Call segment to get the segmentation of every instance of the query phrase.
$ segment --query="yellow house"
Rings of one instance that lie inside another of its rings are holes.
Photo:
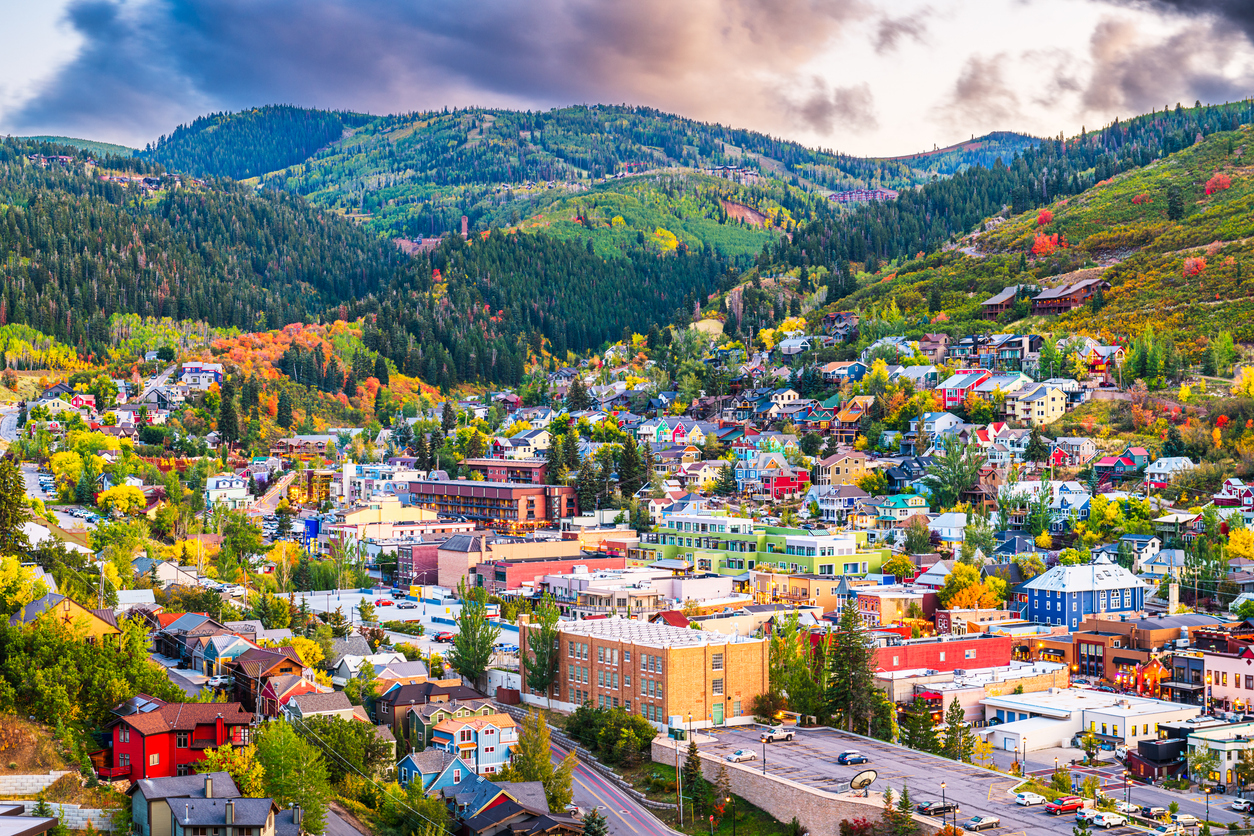
[[[1067,395],[1059,388],[1042,383],[1007,395],[1005,405],[1006,416],[1010,420],[1033,425],[1050,423],[1060,418],[1066,413]]]
[[[53,619],[85,637],[89,643],[102,643],[106,637],[121,634],[115,615],[111,609],[90,610],[57,593],[51,593],[28,604],[10,618],[11,626],[33,624],[42,618]]]
[[[859,452],[851,452],[843,454],[835,454],[818,462],[818,482],[819,486],[850,485],[856,484],[866,475],[869,458],[866,454]]]

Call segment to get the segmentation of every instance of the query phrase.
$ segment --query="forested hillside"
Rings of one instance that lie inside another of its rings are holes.
[[[163,136],[144,150],[143,156],[160,163],[169,169],[194,175],[228,177],[239,180],[257,176],[301,162],[319,149],[341,138],[346,129],[362,124],[372,118],[356,114],[305,109],[288,106],[266,106],[236,113],[218,113],[199,117],[189,125],[181,125],[168,136]]]

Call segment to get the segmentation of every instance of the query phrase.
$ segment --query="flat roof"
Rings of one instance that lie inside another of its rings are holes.
[[[662,648],[681,647],[693,647],[750,642],[762,642],[766,640],[731,636],[715,632],[675,627],[659,622],[650,622],[613,617],[605,619],[593,619],[571,622],[559,622],[558,628],[561,633],[584,635]]]
[[[982,703],[987,706],[1049,715],[1061,718],[1070,717],[1075,711],[1097,711],[1129,717],[1151,716],[1165,712],[1172,712],[1193,709],[1200,713],[1201,708],[1167,701],[1087,689],[1066,688],[1016,695],[1012,694],[986,698]]]

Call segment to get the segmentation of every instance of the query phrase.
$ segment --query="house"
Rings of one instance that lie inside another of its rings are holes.
[[[269,678],[262,689],[257,714],[270,719],[274,719],[284,714],[285,707],[293,698],[305,694],[327,693],[329,689],[304,676],[294,675],[282,675]]]
[[[889,377],[894,382],[903,380],[911,382],[917,390],[929,390],[934,389],[939,381],[939,371],[935,365],[912,365],[902,367]]]
[[[172,703],[156,705],[151,701],[145,707],[119,717],[107,726],[111,735],[107,760],[111,763],[106,776],[113,779],[124,778],[135,780],[185,775],[194,770],[194,764],[204,759],[208,751],[223,746],[245,746],[250,740],[253,715],[237,703]],[[129,710],[128,704],[124,703],[114,710]]]
[[[207,477],[205,484],[205,507],[211,509],[220,504],[227,509],[234,510],[245,507],[250,504],[251,498],[248,492],[248,483],[246,478],[230,473]]]
[[[500,713],[465,717],[449,717],[436,725],[433,732],[431,747],[455,754],[472,767],[477,775],[491,775],[510,763],[513,747],[517,745],[517,725],[510,715]]]
[[[1098,289],[1105,291],[1110,289],[1110,284],[1099,277],[1089,278],[1047,289],[1032,298],[1032,315],[1044,315],[1066,313],[1087,303]]]
[[[179,384],[201,391],[206,391],[214,384],[221,385],[223,378],[223,364],[197,362],[184,363],[180,371],[178,380]]]
[[[419,748],[413,733],[421,726],[409,716],[428,704],[444,704],[486,699],[485,695],[471,688],[454,681],[428,681],[416,684],[394,686],[375,700],[376,719],[390,726],[395,737],[406,748]]]
[[[863,452],[851,452],[842,454],[835,454],[819,461],[815,466],[817,474],[819,486],[855,485],[867,474],[870,457]]]
[[[179,776],[141,779],[133,783],[127,791],[131,798],[131,810],[132,828],[136,836],[171,836],[173,811],[178,806],[177,802],[189,803],[193,799],[220,798],[241,798],[240,793],[228,772],[212,772],[201,774],[187,774]]]
[[[1105,456],[1093,462],[1092,466],[1101,481],[1122,481],[1134,477],[1149,464],[1149,454],[1143,447],[1129,446],[1120,454],[1113,456]]]
[[[817,488],[813,494],[816,498],[824,522],[843,525],[849,516],[856,508],[858,503],[869,498],[867,492],[855,485],[837,485],[824,488]]]
[[[1096,455],[1097,449],[1095,442],[1091,439],[1086,437],[1059,437],[1054,442],[1051,449],[1049,463],[1058,466],[1079,467],[1084,465]]]
[[[932,363],[942,363],[946,358],[950,337],[945,333],[927,333],[919,342],[919,353],[925,357]]]
[[[778,345],[778,349],[784,357],[792,357],[802,353],[811,349],[811,342],[809,337],[802,336],[800,337],[794,337],[782,340]]]
[[[1028,597],[1025,617],[1030,621],[1067,626],[1074,631],[1085,617],[1105,613],[1132,613],[1142,609],[1147,585],[1126,569],[1099,556],[1090,565],[1056,566],[1023,584]]]
[[[411,750],[424,750],[432,744],[435,727],[446,720],[490,715],[498,712],[493,703],[485,699],[470,699],[445,702],[429,702],[417,707],[407,714],[407,740]]]
[[[965,529],[967,525],[967,514],[959,512],[949,512],[938,515],[928,523],[929,530],[941,538],[942,542],[955,546],[963,542]]]
[[[397,778],[400,785],[406,789],[413,783],[418,783],[424,793],[438,793],[444,789],[461,783],[464,778],[474,773],[474,769],[457,755],[443,750],[433,748],[407,754],[397,765]]]
[[[258,711],[260,704],[260,695],[269,679],[276,676],[287,675],[305,676],[307,668],[293,648],[287,646],[275,648],[255,648],[249,650],[227,663],[227,667],[234,676],[235,699],[249,711]],[[269,711],[262,711],[267,716],[273,716]]]
[[[206,836],[212,832],[222,836],[279,836],[279,806],[270,798],[235,798],[229,799],[209,798],[191,800],[177,805],[171,818],[171,836]],[[298,820],[293,832],[300,832]]]
[[[991,377],[991,372],[985,369],[968,369],[960,369],[944,381],[937,385],[937,389],[941,394],[943,408],[947,410],[952,408],[959,407],[964,403],[969,393],[978,385]]]
[[[50,593],[20,608],[10,619],[10,626],[30,625],[42,618],[53,619],[71,629],[90,644],[102,643],[121,633],[113,609],[87,609],[64,595],[56,593]]]
[[[1186,473],[1194,469],[1198,466],[1188,457],[1178,456],[1180,457],[1162,457],[1148,464],[1145,469],[1145,479],[1147,487],[1160,489],[1168,487],[1176,475]]]
[[[865,419],[874,405],[874,397],[868,395],[852,397],[837,413],[833,429],[833,434],[839,442],[852,444],[861,430]]]
[[[1052,423],[1066,414],[1068,399],[1061,389],[1042,383],[1011,393],[1006,397],[1004,408],[1007,419],[1027,424],[1036,425]]]
[[[861,380],[869,370],[866,364],[859,361],[835,361],[824,364],[820,369],[820,374],[825,382],[830,383],[842,384],[846,382],[856,382]]]
[[[342,687],[355,677],[364,669],[373,674],[373,665],[385,665],[391,663],[402,663],[406,661],[404,654],[395,651],[377,653],[360,656],[349,654],[344,655],[332,670],[332,684]]]
[[[982,315],[984,319],[997,320],[1002,314],[1012,311],[1017,300],[1029,291],[1036,291],[1035,287],[1024,285],[1014,285],[1006,287],[1001,291],[981,303]]]
[[[823,328],[826,333],[843,341],[857,337],[860,318],[858,314],[853,312],[836,312],[826,314],[823,319]]]
[[[296,721],[315,716],[337,717],[346,720],[366,718],[356,713],[360,706],[353,706],[343,691],[333,691],[324,693],[305,693],[294,696],[287,701],[284,707],[284,712],[289,720]]]

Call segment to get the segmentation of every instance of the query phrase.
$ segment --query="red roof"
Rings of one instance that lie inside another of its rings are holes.
[[[682,612],[673,610],[659,612],[655,621],[661,621],[670,626],[682,628],[687,628],[689,625],[689,620]]]

